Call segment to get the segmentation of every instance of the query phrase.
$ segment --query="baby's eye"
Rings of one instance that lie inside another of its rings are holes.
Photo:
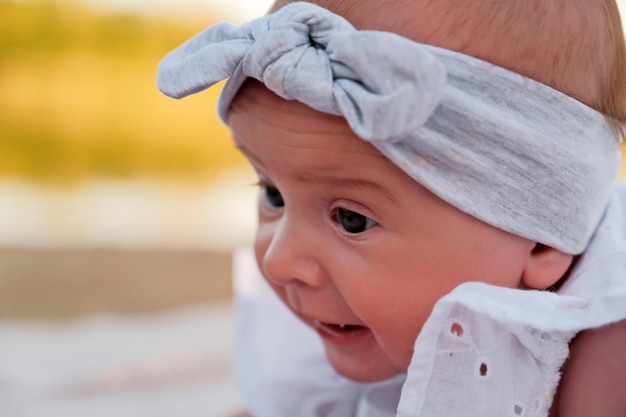
[[[269,185],[263,185],[265,197],[270,206],[277,208],[284,206],[284,202],[281,194],[279,190],[275,186]]]
[[[338,208],[336,211],[336,220],[346,232],[353,234],[361,233],[378,224],[373,220],[365,216],[360,214],[353,211],[342,208]]]

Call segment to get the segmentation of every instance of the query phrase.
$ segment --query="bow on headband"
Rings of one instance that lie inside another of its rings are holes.
[[[445,81],[445,71],[442,65],[419,44],[391,33],[357,31],[344,19],[324,9],[290,5],[273,15],[247,23],[238,28],[227,24],[221,24],[210,28],[173,53],[160,64],[158,86],[167,95],[178,98],[200,91],[228,77],[238,81],[236,86],[229,86],[230,90],[238,90],[245,77],[251,77],[263,82],[268,88],[285,99],[298,99],[318,111],[344,116],[357,136],[369,140],[380,140],[401,138],[423,124],[432,113],[441,98]],[[226,119],[227,107],[219,109],[222,118]],[[189,67],[194,67],[197,71],[190,72]],[[400,108],[396,103],[404,103]]]
[[[536,81],[470,56],[408,40],[392,33],[356,30],[343,18],[310,3],[292,3],[275,13],[236,27],[223,23],[209,28],[170,53],[159,65],[158,86],[167,95],[178,98],[201,91],[228,77],[218,105],[220,116],[226,122],[229,105],[247,77],[255,78],[283,98],[302,102],[319,111],[343,116],[357,136],[369,141],[410,176],[444,200],[467,213],[499,228],[573,254],[583,251],[603,215],[620,162],[619,146],[612,129],[601,114],[572,98]]]

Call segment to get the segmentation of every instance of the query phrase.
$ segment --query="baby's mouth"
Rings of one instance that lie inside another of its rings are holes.
[[[313,320],[313,324],[318,332],[331,337],[347,337],[354,336],[370,330],[366,326],[351,324],[347,324],[339,323],[341,324],[321,322],[317,320]]]

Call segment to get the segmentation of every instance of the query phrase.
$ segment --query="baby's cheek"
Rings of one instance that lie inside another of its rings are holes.
[[[254,243],[254,251],[258,267],[262,270],[263,262],[268,249],[271,243],[273,235],[273,227],[269,224],[259,219],[259,225],[257,226]]]
[[[390,360],[400,369],[407,370],[413,355],[414,345],[422,327],[425,319],[414,311],[411,311],[397,317],[391,317],[377,323],[373,323],[370,327],[379,344],[386,353]]]
[[[417,335],[411,332],[408,332],[403,335],[397,337],[395,341],[383,344],[383,348],[387,353],[387,355],[396,367],[405,371],[407,370],[413,355],[414,346]]]

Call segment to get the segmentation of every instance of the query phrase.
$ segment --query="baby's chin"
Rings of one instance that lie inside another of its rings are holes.
[[[406,370],[403,371],[387,369],[375,369],[364,367],[357,369],[348,369],[344,366],[337,366],[333,365],[333,369],[340,375],[345,378],[358,383],[375,383],[384,381],[406,373]]]
[[[406,373],[408,366],[399,366],[391,361],[382,351],[376,349],[372,349],[368,352],[348,354],[342,352],[333,347],[329,347],[325,341],[324,343],[327,360],[336,372],[340,375],[355,382],[364,383],[371,383],[383,381],[394,377]]]

